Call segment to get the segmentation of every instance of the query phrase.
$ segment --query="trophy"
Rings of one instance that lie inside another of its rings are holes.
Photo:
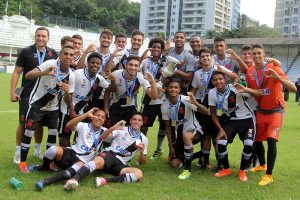
[[[180,61],[175,58],[170,56],[166,56],[166,62],[165,62],[163,67],[162,68],[162,74],[163,78],[166,78],[172,76],[176,70],[176,67],[179,62],[180,64]]]

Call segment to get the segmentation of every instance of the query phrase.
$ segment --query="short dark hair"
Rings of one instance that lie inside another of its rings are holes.
[[[140,57],[131,55],[131,57],[130,55],[127,59],[127,63],[131,61],[132,60],[137,60],[140,64],[141,62],[141,58]]]
[[[142,113],[138,111],[134,111],[130,116],[130,120],[131,119],[136,115],[138,115],[142,117],[143,119],[143,114]]]
[[[61,52],[68,48],[71,49],[75,50],[74,49],[74,47],[69,45],[65,45],[67,46],[63,46],[60,52]]]
[[[186,33],[182,31],[179,31],[175,32],[174,36],[179,33],[181,33],[185,36],[183,37],[186,38]]]
[[[253,48],[258,48],[264,50],[264,49],[263,45],[259,44],[253,44],[251,50],[255,49]]]
[[[215,38],[214,39],[214,43],[219,42],[220,42],[224,41],[225,43],[225,38],[223,37],[217,37]]]
[[[127,39],[127,36],[123,33],[119,33],[115,35],[115,40],[118,38],[123,38]]]
[[[200,57],[202,53],[209,53],[211,56],[212,54],[211,50],[206,47],[204,47],[200,49],[198,54]]]
[[[199,37],[201,42],[202,42],[202,40],[201,36],[197,34],[193,34],[190,38],[190,40],[194,37]]]
[[[76,34],[72,36],[72,38],[81,40],[82,42],[83,39],[81,35],[77,34]]]
[[[113,37],[113,34],[111,30],[107,29],[103,29],[100,34],[100,38],[103,34],[109,35],[109,36]]]
[[[63,36],[61,39],[61,43],[62,47],[66,42],[69,42],[67,41],[74,43],[73,38],[69,36]]]
[[[49,38],[50,33],[49,35],[49,30],[45,27],[38,27],[35,32],[35,36],[38,30],[39,31],[47,31],[47,32]]]
[[[92,53],[88,56],[87,60],[88,64],[89,62],[92,58],[99,58],[101,61],[102,64],[102,57],[98,52],[94,52]]]
[[[138,30],[134,30],[131,35],[131,39],[132,38],[136,35],[141,35],[144,39],[144,33],[143,32]]]
[[[225,79],[225,74],[222,72],[216,70],[214,71],[213,72],[211,77],[211,81],[215,75],[219,75],[220,73]]]
[[[149,41],[148,48],[151,48],[154,43],[160,43],[161,45],[161,49],[164,50],[165,48],[165,43],[163,39],[161,38],[157,38],[159,37],[155,38],[154,38]]]
[[[176,78],[171,78],[167,84],[168,87],[170,83],[174,82],[178,83],[181,88],[181,82],[183,82],[179,79],[175,77]]]

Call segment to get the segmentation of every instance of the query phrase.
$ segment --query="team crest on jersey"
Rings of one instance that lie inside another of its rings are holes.
[[[50,57],[54,56],[53,55],[51,51],[48,51],[48,56]]]
[[[267,87],[266,89],[259,89],[260,93],[261,91],[263,95],[270,95],[270,91]]]
[[[227,64],[223,67],[226,67],[228,69],[231,67],[229,66],[231,65]]]
[[[228,98],[229,103],[233,104],[233,102],[234,104],[236,100],[235,99],[235,98],[232,96]]]
[[[180,107],[178,112],[180,113],[178,114],[184,114],[184,108]]]
[[[31,120],[29,118],[26,124],[27,127],[29,128],[33,127],[31,126],[33,125]]]
[[[37,54],[36,53],[33,54],[35,59],[36,57],[37,59]]]

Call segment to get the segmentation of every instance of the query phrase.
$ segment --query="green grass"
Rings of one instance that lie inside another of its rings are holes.
[[[299,157],[300,147],[300,137],[299,133],[300,127],[299,121],[300,115],[300,106],[294,102],[294,95],[291,95],[283,127],[278,145],[278,153],[273,176],[275,181],[267,187],[261,187],[257,185],[262,173],[254,173],[248,174],[248,181],[244,183],[240,182],[237,176],[237,172],[239,165],[242,148],[242,145],[237,136],[233,144],[229,146],[229,157],[231,166],[233,170],[232,176],[218,179],[213,176],[213,171],[202,171],[197,168],[194,161],[193,166],[192,175],[188,181],[181,181],[176,178],[181,171],[172,169],[168,166],[166,153],[158,160],[153,161],[149,160],[146,166],[141,167],[144,173],[144,178],[140,183],[126,184],[110,184],[97,190],[94,186],[95,177],[100,175],[102,172],[97,172],[87,178],[80,183],[80,187],[75,192],[64,192],[62,182],[48,187],[42,192],[35,191],[34,187],[34,183],[38,180],[50,175],[49,173],[32,173],[27,175],[21,174],[17,169],[17,165],[12,162],[15,149],[15,131],[18,121],[18,104],[9,102],[10,75],[0,73],[0,118],[0,147],[1,151],[0,162],[0,199],[99,199],[208,199],[300,199],[300,193],[299,189],[300,181],[300,161]],[[152,154],[156,144],[156,126],[150,130],[149,133],[150,144],[149,149],[149,155]],[[15,177],[24,183],[24,188],[20,191],[16,190],[7,183],[11,177]],[[32,157],[32,152],[33,148],[31,148],[28,158],[28,163],[39,163],[40,161]],[[211,164],[215,164],[214,156],[211,156]],[[45,148],[46,137],[43,142],[43,148]],[[167,148],[165,144],[165,152],[167,152]],[[131,163],[135,166],[135,160]]]

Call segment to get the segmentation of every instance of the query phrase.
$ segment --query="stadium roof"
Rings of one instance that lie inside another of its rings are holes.
[[[273,45],[278,45],[282,46],[286,45],[291,46],[296,45],[300,45],[300,37],[296,37],[294,38],[240,38],[230,39],[226,39],[226,43],[232,45],[254,44]],[[213,39],[205,39],[203,40],[204,44],[211,45],[213,44]]]

